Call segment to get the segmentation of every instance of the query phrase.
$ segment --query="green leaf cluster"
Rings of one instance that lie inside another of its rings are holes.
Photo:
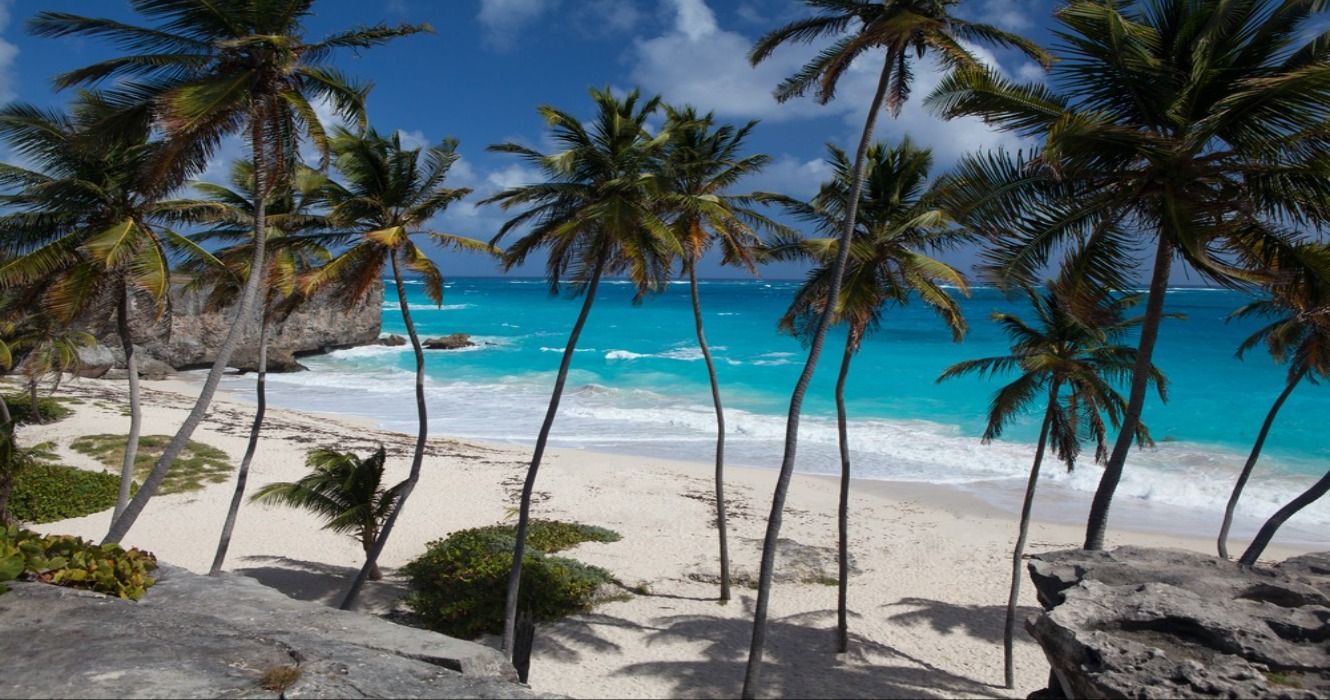
[[[474,638],[484,633],[499,634],[503,627],[506,585],[515,546],[515,527],[509,524],[457,531],[447,538],[430,543],[425,553],[405,566],[412,590],[406,602],[427,627],[455,637]],[[530,611],[535,621],[548,621],[590,609],[598,587],[614,580],[607,571],[566,558],[548,555],[586,541],[611,542],[621,539],[617,533],[601,528],[574,523],[537,520],[530,523],[528,543],[523,560],[519,607]]]
[[[98,545],[74,536],[60,535],[44,535],[12,526],[0,530],[0,592],[4,592],[3,582],[23,578],[99,592],[129,600],[139,600],[156,581],[149,573],[157,568],[156,557],[150,553],[134,549],[126,550],[116,544]]]
[[[15,479],[9,506],[10,513],[21,521],[31,523],[47,523],[96,513],[114,507],[117,498],[120,479],[115,475],[78,469],[61,465],[37,463],[19,472]]]
[[[3,397],[16,424],[26,424],[34,422],[31,412],[31,402],[30,397],[20,394],[4,395]],[[70,415],[72,410],[63,405],[61,401],[53,398],[38,398],[38,410],[39,422],[48,423],[60,420]]]

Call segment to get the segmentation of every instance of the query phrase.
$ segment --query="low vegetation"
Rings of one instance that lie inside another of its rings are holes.
[[[429,544],[425,553],[405,566],[412,590],[406,602],[427,627],[452,636],[471,639],[484,634],[499,634],[503,630],[506,583],[516,542],[514,525],[499,525],[462,530]],[[535,621],[548,621],[590,609],[601,586],[614,580],[606,570],[552,554],[584,542],[613,542],[621,539],[617,532],[576,523],[537,520],[530,523],[528,545],[524,554],[519,608],[529,611]]]
[[[11,526],[0,530],[0,593],[5,591],[3,584],[8,581],[31,580],[94,591],[130,600],[139,600],[156,581],[149,573],[157,568],[156,558],[150,553],[134,549],[126,550],[115,544],[99,545],[77,537],[64,535],[43,535]]]
[[[20,521],[30,523],[45,523],[84,516],[112,508],[116,502],[120,480],[118,476],[47,463],[37,463],[24,469],[15,477],[13,490],[8,505],[8,512]]]
[[[39,398],[38,403],[38,409],[37,413],[39,420],[33,420],[31,399],[25,394],[11,394],[2,396],[14,421],[19,424],[42,423],[49,423],[61,420],[71,414],[72,410],[65,406],[64,402],[73,403],[74,400],[49,398]]]
[[[227,454],[219,449],[191,439],[175,461],[162,483],[159,493],[164,494],[182,493],[199,490],[211,483],[223,483],[228,479],[233,469]],[[78,438],[71,443],[71,448],[77,452],[93,457],[112,470],[119,471],[126,444],[126,435],[98,434]],[[135,457],[135,476],[140,483],[145,479],[171,438],[165,435],[150,435],[141,437],[138,451]]]

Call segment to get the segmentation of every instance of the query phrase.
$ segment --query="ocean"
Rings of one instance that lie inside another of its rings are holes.
[[[989,400],[1001,383],[971,378],[934,382],[947,365],[966,359],[1005,354],[1008,342],[989,317],[995,310],[1030,314],[1024,298],[1007,298],[994,288],[977,288],[962,304],[971,329],[963,342],[955,344],[939,318],[920,304],[891,308],[854,361],[846,391],[855,477],[959,485],[973,492],[1017,487],[1030,467],[1042,404],[991,445],[980,444]],[[1240,362],[1233,353],[1260,321],[1225,321],[1228,314],[1249,298],[1232,290],[1180,288],[1168,291],[1166,310],[1186,317],[1164,322],[1155,362],[1170,378],[1168,403],[1151,396],[1144,415],[1158,446],[1132,452],[1117,498],[1154,508],[1181,509],[1216,522],[1269,405],[1283,388],[1284,370],[1259,349]],[[633,287],[622,280],[604,282],[572,365],[566,394],[550,440],[554,445],[707,462],[713,461],[714,419],[705,368],[696,345],[686,282],[632,305]],[[426,351],[430,435],[524,444],[534,442],[579,300],[550,296],[544,280],[527,278],[458,278],[448,282],[442,307],[430,303],[418,282],[407,283],[410,308],[421,337],[467,332],[479,346],[458,351]],[[779,464],[789,395],[807,352],[798,340],[778,333],[776,325],[799,281],[705,280],[700,287],[708,340],[712,346],[727,413],[727,463],[774,469]],[[274,406],[367,417],[388,429],[415,432],[412,353],[409,347],[360,347],[302,359],[311,372],[269,375],[269,402]],[[1330,468],[1330,434],[1325,429],[1328,389],[1305,382],[1287,400],[1239,512],[1253,526]],[[797,467],[802,473],[839,473],[833,389],[844,340],[843,332],[833,331],[806,399]],[[1073,491],[1093,492],[1102,472],[1087,453],[1072,473],[1052,461],[1044,467],[1048,482]],[[1305,532],[1330,524],[1330,503],[1319,503],[1292,521]],[[383,304],[383,333],[405,333],[391,284]],[[252,398],[252,377],[227,377],[225,389]]]

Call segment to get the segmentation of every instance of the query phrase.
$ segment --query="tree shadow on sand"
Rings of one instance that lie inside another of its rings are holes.
[[[893,622],[908,625],[925,623],[941,634],[953,634],[959,632],[983,641],[999,645],[1003,643],[1006,612],[1006,605],[960,605],[932,599],[908,597],[882,607],[886,609],[901,607],[913,607],[917,609],[899,613],[888,618]],[[1034,643],[1024,628],[1023,621],[1042,612],[1039,608],[1031,606],[1017,606],[1016,641]]]
[[[359,569],[283,557],[265,556],[244,556],[245,562],[261,562],[269,565],[236,569],[233,573],[254,578],[260,583],[298,600],[316,602],[336,607]],[[385,579],[377,582],[367,582],[357,599],[356,607],[357,611],[381,614],[393,610],[398,600],[410,591],[404,582],[393,580],[393,570],[384,569]]]
[[[834,610],[823,610],[770,619],[760,693],[765,696],[820,698],[882,698],[1003,697],[999,688],[941,669],[894,648],[852,633],[850,637],[851,651],[843,657],[834,653]],[[616,671],[617,675],[652,675],[671,684],[668,695],[691,697],[733,697],[739,695],[752,632],[751,619],[680,615],[653,619],[654,631],[648,634],[646,643],[706,643],[702,659],[631,664]]]

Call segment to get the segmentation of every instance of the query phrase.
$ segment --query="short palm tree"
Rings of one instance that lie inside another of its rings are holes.
[[[1078,292],[1073,304],[1066,281],[1039,293],[1029,287],[1024,290],[1037,320],[1031,325],[1014,314],[998,312],[992,315],[1011,341],[1011,354],[956,363],[943,372],[938,381],[972,374],[991,377],[1018,371],[1021,375],[994,394],[983,439],[984,444],[999,438],[1012,421],[1046,398],[1042,422],[1021,511],[1018,536],[1012,557],[1012,576],[1004,632],[1004,676],[1007,689],[1014,687],[1013,645],[1023,557],[1031,511],[1046,446],[1051,444],[1058,458],[1072,471],[1084,438],[1094,443],[1096,462],[1107,458],[1107,426],[1119,427],[1127,404],[1116,388],[1130,378],[1136,359],[1136,349],[1120,343],[1128,329],[1141,323],[1141,318],[1125,318],[1123,314],[1140,300],[1137,296],[1115,297],[1103,291],[1093,294],[1097,313],[1085,318],[1072,310],[1085,308],[1084,294]],[[1149,377],[1163,398],[1166,378],[1153,366]],[[1151,441],[1143,423],[1136,429],[1136,439],[1143,444]]]
[[[761,242],[752,226],[770,227],[774,224],[747,206],[743,197],[733,195],[731,191],[740,180],[761,170],[771,159],[764,154],[742,155],[746,140],[757,122],[749,122],[739,129],[729,125],[716,126],[713,114],[699,115],[693,107],[667,108],[671,138],[660,162],[661,181],[669,190],[663,199],[667,220],[683,251],[680,260],[683,274],[688,280],[698,344],[708,373],[717,425],[715,456],[715,490],[720,570],[720,602],[730,600],[730,581],[724,475],[725,420],[715,365],[705,337],[696,266],[712,246],[720,247],[723,264],[739,266],[751,273],[756,273],[755,250]]]
[[[567,282],[584,299],[563,354],[547,411],[538,435],[520,498],[514,557],[507,589],[503,649],[512,655],[521,570],[535,482],[576,346],[604,274],[626,274],[636,287],[638,299],[665,283],[673,259],[682,252],[679,240],[660,215],[665,187],[656,174],[656,166],[672,136],[667,130],[652,136],[646,122],[659,108],[659,97],[643,101],[636,90],[619,99],[608,89],[591,91],[598,112],[589,124],[549,105],[538,109],[551,128],[550,137],[562,150],[547,154],[512,142],[491,146],[490,150],[518,155],[537,168],[547,180],[502,190],[483,202],[523,210],[500,228],[496,243],[520,227],[531,227],[505,251],[505,270],[522,264],[536,249],[547,249],[546,268],[552,294]]]
[[[779,46],[789,43],[806,43],[833,36],[837,40],[776,88],[774,97],[781,102],[804,95],[811,89],[823,105],[833,99],[839,81],[857,58],[879,53],[883,60],[875,93],[870,103],[853,162],[853,180],[839,251],[832,268],[829,298],[838,298],[857,218],[857,211],[869,144],[883,103],[896,116],[908,98],[911,85],[911,56],[919,58],[930,52],[948,69],[976,69],[980,61],[959,42],[968,41],[1012,47],[1046,64],[1050,58],[1030,41],[987,24],[974,23],[950,14],[960,0],[804,0],[819,14],[789,23],[761,37],[749,54],[754,66],[770,57]],[[756,692],[763,652],[770,587],[785,498],[794,465],[802,400],[817,364],[834,308],[829,304],[809,337],[809,357],[792,394],[782,464],[773,499],[759,575],[753,635],[742,695],[750,699]]]
[[[267,358],[270,326],[295,309],[305,299],[296,286],[296,278],[328,260],[327,251],[315,237],[300,235],[325,226],[325,218],[311,211],[312,194],[324,182],[324,177],[302,166],[288,185],[270,189],[265,206],[268,251],[257,342],[256,410],[246,449],[237,472],[236,488],[226,516],[210,573],[217,576],[221,571],[242,500],[250,468],[257,446],[265,415]],[[233,305],[246,283],[255,243],[255,172],[252,161],[240,160],[232,165],[231,187],[209,183],[197,183],[194,188],[203,198],[164,202],[158,208],[159,215],[209,228],[193,237],[196,241],[227,241],[227,246],[209,253],[193,252],[178,269],[192,277],[186,288],[206,294],[205,309],[220,310]]]
[[[96,345],[96,340],[90,333],[70,327],[61,320],[42,314],[31,314],[19,321],[14,328],[13,333],[6,341],[20,372],[24,376],[31,402],[30,413],[33,422],[42,422],[39,406],[39,386],[45,379],[51,379],[51,392],[57,390],[63,373],[77,374],[81,366],[78,350]]]
[[[1326,179],[1324,125],[1330,118],[1330,66],[1324,32],[1316,29],[1314,16],[1325,6],[1322,0],[1259,0],[1248,2],[1071,0],[1055,12],[1062,60],[1053,71],[1050,83],[1016,84],[988,70],[963,70],[946,77],[928,101],[947,117],[973,116],[1043,143],[1028,157],[993,152],[960,163],[952,208],[968,227],[992,237],[987,266],[1000,283],[1034,284],[1054,252],[1089,243],[1152,247],[1154,262],[1125,418],[1091,506],[1084,547],[1102,549],[1111,503],[1140,422],[1170,274],[1176,259],[1221,285],[1263,282],[1262,272],[1291,249],[1289,225],[1308,227],[1330,221],[1330,179]],[[1138,264],[1134,256],[1125,255],[1098,271],[1124,289]]]
[[[306,462],[312,473],[294,482],[273,483],[260,488],[251,498],[253,502],[307,509],[327,521],[324,529],[350,535],[360,543],[368,558],[384,522],[396,508],[406,484],[402,483],[385,489],[382,481],[386,457],[384,447],[363,459],[350,452],[342,453],[332,449],[315,449],[308,454]],[[368,576],[372,580],[380,580],[382,575],[376,564],[370,562]]]
[[[419,477],[427,438],[428,422],[424,391],[425,365],[423,349],[411,316],[402,267],[419,274],[426,294],[435,304],[442,304],[443,277],[427,253],[412,240],[423,235],[435,244],[456,249],[489,252],[493,247],[476,240],[429,229],[429,220],[471,191],[443,186],[450,169],[457,159],[456,142],[451,139],[427,148],[403,148],[399,132],[387,138],[372,129],[361,135],[339,127],[334,138],[335,166],[345,183],[328,180],[320,194],[328,206],[328,222],[356,242],[325,265],[306,274],[302,285],[306,294],[328,286],[342,290],[345,304],[359,304],[382,277],[385,264],[391,269],[400,309],[416,358],[415,392],[418,416],[418,432],[410,470],[397,503],[369,553],[365,567],[351,585],[340,606],[348,610],[373,567]]]
[[[889,305],[905,305],[914,294],[939,313],[959,342],[967,327],[960,309],[944,285],[952,285],[968,295],[968,285],[963,275],[952,267],[920,251],[946,243],[945,215],[931,207],[926,197],[932,158],[930,150],[917,148],[907,139],[894,147],[880,141],[868,149],[854,238],[835,308],[834,322],[846,325],[847,337],[835,391],[841,468],[839,507],[838,653],[848,652],[848,515],[851,467],[844,393],[850,365],[864,338],[878,327],[883,313]],[[795,217],[811,223],[829,238],[778,240],[767,252],[775,258],[806,258],[816,263],[779,323],[782,330],[806,339],[827,305],[839,240],[835,237],[842,228],[852,184],[853,168],[844,151],[828,144],[833,176],[808,203],[781,195],[759,194],[759,199],[780,205]]]
[[[266,232],[264,206],[270,188],[284,181],[294,169],[298,141],[303,133],[327,159],[328,139],[313,104],[320,99],[333,106],[340,115],[364,125],[364,100],[369,88],[355,85],[327,62],[333,51],[373,47],[395,38],[427,30],[428,26],[370,26],[337,33],[313,43],[303,39],[303,23],[312,13],[313,0],[238,0],[221,4],[205,0],[131,0],[134,11],[157,26],[137,26],[111,19],[93,18],[52,11],[39,12],[28,24],[34,33],[47,37],[80,36],[106,38],[128,53],[59,75],[54,80],[58,88],[118,79],[114,93],[122,112],[104,120],[104,131],[111,131],[123,122],[151,116],[164,133],[168,144],[157,170],[181,160],[200,164],[225,135],[244,129],[255,167],[255,231]],[[242,291],[234,321],[221,345],[193,408],[127,507],[113,522],[104,541],[116,544],[125,536],[206,413],[224,371],[251,318],[262,276],[251,274]],[[266,240],[258,235],[249,269],[263,269]]]

